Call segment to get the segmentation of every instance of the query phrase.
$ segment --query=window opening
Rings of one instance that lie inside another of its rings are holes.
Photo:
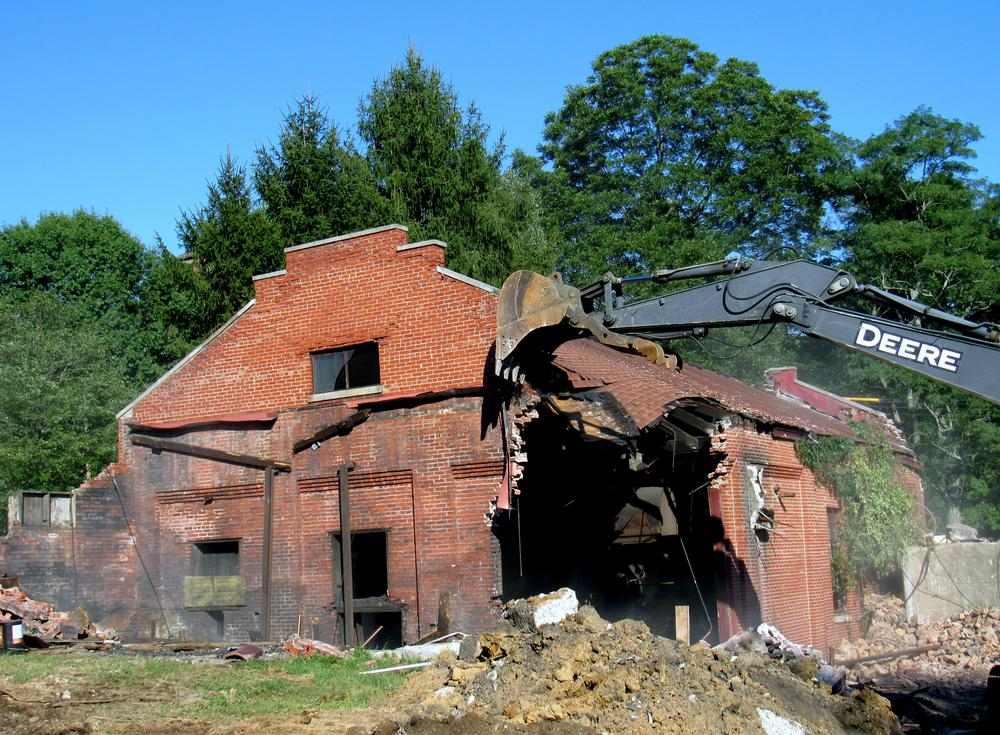
[[[379,385],[380,378],[378,344],[374,342],[344,348],[316,353],[312,353],[313,379],[313,394],[320,394],[369,386]]]
[[[195,576],[215,577],[220,576],[239,576],[239,542],[235,540],[228,541],[204,542],[194,544],[194,572]]]
[[[22,526],[27,527],[35,527],[68,528],[72,526],[72,496],[67,494],[39,493],[23,493],[21,498],[22,506]]]
[[[245,583],[240,575],[239,540],[225,540],[223,541],[199,542],[192,545],[191,575],[185,578],[184,583],[185,606],[189,608],[212,609],[241,606],[245,604]]]

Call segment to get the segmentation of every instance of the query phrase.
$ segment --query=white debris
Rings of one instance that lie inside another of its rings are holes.
[[[761,722],[761,726],[767,735],[809,735],[808,731],[801,725],[795,721],[789,720],[767,709],[758,708],[757,712]]]
[[[560,623],[567,617],[578,612],[579,604],[575,591],[569,588],[562,588],[553,593],[534,597],[527,600],[534,606],[534,621],[536,626]]]

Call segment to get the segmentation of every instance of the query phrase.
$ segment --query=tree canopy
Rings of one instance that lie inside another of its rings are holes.
[[[826,180],[841,162],[828,123],[825,103],[813,92],[776,89],[761,76],[755,64],[733,58],[723,62],[689,41],[665,36],[647,36],[599,55],[585,84],[570,86],[560,110],[548,115],[540,152],[549,170],[539,177],[547,210],[565,238],[559,264],[570,273],[591,279],[609,269],[620,273],[710,260],[736,249],[755,254],[783,246],[807,247],[819,231],[826,197]]]

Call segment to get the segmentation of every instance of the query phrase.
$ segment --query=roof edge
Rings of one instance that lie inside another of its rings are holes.
[[[390,224],[382,226],[357,231],[322,239],[286,247],[283,252],[288,253],[333,243],[391,230],[400,230],[404,232],[408,232],[408,228],[400,224]]]
[[[443,249],[447,249],[447,243],[437,239],[428,239],[420,241],[397,246],[396,248],[396,252],[403,252],[430,246],[435,246]]]
[[[236,313],[205,340],[175,364],[127,405],[116,414],[116,420],[120,419],[130,411],[141,401],[187,364],[196,356],[206,348],[217,338],[225,332],[241,317],[255,305],[257,299],[252,299],[240,309]]]

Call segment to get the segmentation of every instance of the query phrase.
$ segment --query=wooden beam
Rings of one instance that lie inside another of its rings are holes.
[[[271,459],[235,454],[216,449],[183,443],[166,439],[151,437],[139,434],[131,434],[129,438],[133,445],[149,448],[155,452],[164,452],[173,453],[245,467],[264,470],[270,467],[279,472],[291,472],[291,464]]]
[[[273,481],[274,467],[267,467],[264,471],[264,513],[263,563],[262,578],[262,614],[263,640],[271,641],[271,591],[273,532]]]
[[[690,634],[689,607],[685,605],[679,605],[674,607],[675,613],[675,640],[688,644],[690,643]]]
[[[296,442],[293,446],[293,453],[298,453],[319,444],[328,439],[348,433],[355,427],[368,419],[371,411],[364,409],[356,412],[342,420],[319,430],[307,438]]]
[[[341,551],[344,627],[344,647],[353,647],[355,642],[354,631],[354,614],[353,581],[350,510],[348,472],[353,468],[353,464],[341,464],[338,470],[338,488],[341,535]]]

